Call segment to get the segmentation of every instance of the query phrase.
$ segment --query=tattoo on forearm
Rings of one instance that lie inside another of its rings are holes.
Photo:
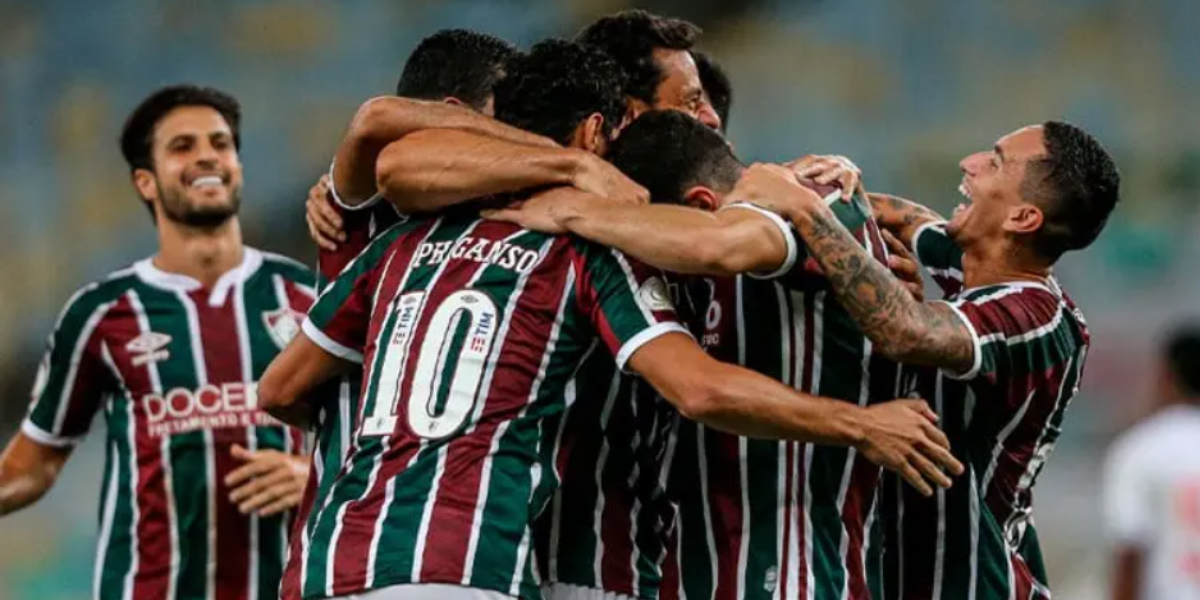
[[[796,223],[811,252],[821,265],[838,298],[863,331],[881,351],[892,357],[910,362],[963,370],[970,366],[973,358],[973,343],[967,329],[948,306],[940,304],[927,304],[916,301],[888,271],[884,265],[873,259],[826,207],[813,212],[811,223]]]
[[[938,213],[924,206],[890,194],[870,193],[871,202],[879,217],[884,220],[889,228],[907,231],[925,222],[943,220]]]

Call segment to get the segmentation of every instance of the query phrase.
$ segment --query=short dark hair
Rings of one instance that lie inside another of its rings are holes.
[[[592,114],[598,113],[604,117],[604,131],[610,138],[614,127],[622,120],[625,111],[622,93],[624,82],[623,72],[608,55],[596,48],[569,41],[553,39],[535,44],[528,53],[516,56],[510,61],[507,74],[495,87],[495,117],[505,123],[552,139],[564,145],[569,143],[578,125]]]
[[[696,63],[702,86],[721,122],[722,131],[727,130],[732,101],[732,86],[728,74],[714,59],[704,52],[693,50],[692,55]]]
[[[598,47],[611,55],[626,73],[628,80],[625,94],[650,104],[655,103],[657,87],[666,76],[653,57],[654,49],[691,50],[702,30],[694,24],[684,20],[659,16],[640,9],[624,11],[601,18],[578,33],[576,37],[577,41]]]
[[[624,129],[609,151],[608,160],[630,178],[647,189],[653,201],[667,203],[681,203],[685,193],[694,186],[702,185],[721,193],[730,192],[740,177],[743,168],[722,136],[696,119],[678,111],[659,110],[644,113]]]
[[[187,84],[162,87],[143,100],[126,119],[119,141],[121,151],[131,171],[139,169],[153,169],[153,137],[159,121],[170,112],[178,108],[188,106],[205,106],[216,110],[224,119],[232,132],[235,148],[240,148],[240,124],[241,114],[239,102],[229,94],[213,88]]]
[[[1034,247],[1038,254],[1052,261],[1057,260],[1064,252],[1086,248],[1098,237],[1119,199],[1120,175],[1111,156],[1095,137],[1078,127],[1061,121],[1049,121],[1042,124],[1046,154],[1029,162],[1021,190],[1022,196],[1038,205],[1043,213],[1043,225],[1034,236]]]
[[[491,96],[496,82],[503,77],[505,64],[517,51],[514,45],[492,35],[463,29],[445,29],[424,38],[410,54],[396,88],[397,95],[416,99],[439,100],[449,97],[457,98],[477,110],[482,110]]]
[[[1164,346],[1163,350],[1167,368],[1172,378],[1182,394],[1190,398],[1200,398],[1200,326],[1192,324],[1177,329],[1169,335]]]

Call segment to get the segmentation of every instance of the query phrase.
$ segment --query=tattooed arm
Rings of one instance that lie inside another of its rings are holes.
[[[780,192],[782,188],[774,187],[771,197],[736,198],[769,207],[791,220],[805,241],[811,256],[816,258],[839,300],[879,352],[897,361],[939,367],[955,373],[966,373],[973,367],[975,347],[971,333],[949,305],[941,302],[922,302],[915,300],[885,266],[874,259],[839,222],[832,211],[817,194],[795,182],[793,174],[785,168],[767,165],[783,181],[790,181],[785,198]]]
[[[868,193],[867,195],[871,203],[872,212],[880,226],[889,231],[901,241],[906,248],[913,248],[913,237],[919,228],[926,223],[945,220],[940,214],[918,203],[888,194]]]

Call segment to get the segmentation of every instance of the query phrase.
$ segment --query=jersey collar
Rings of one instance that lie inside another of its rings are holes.
[[[243,249],[243,259],[240,264],[221,275],[210,292],[208,300],[211,306],[222,306],[230,290],[236,284],[243,283],[257,271],[263,262],[262,253],[246,245]],[[187,275],[163,271],[154,265],[150,257],[134,263],[135,274],[146,284],[169,291],[188,293],[201,289],[203,286],[201,282]]]

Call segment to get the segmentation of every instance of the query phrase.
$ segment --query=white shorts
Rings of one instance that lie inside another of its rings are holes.
[[[367,591],[362,593],[339,596],[334,600],[515,600],[514,597],[495,591],[450,584],[424,583],[417,584],[400,584]]]
[[[593,588],[561,583],[551,583],[542,586],[543,600],[637,600],[635,597],[623,594]]]

